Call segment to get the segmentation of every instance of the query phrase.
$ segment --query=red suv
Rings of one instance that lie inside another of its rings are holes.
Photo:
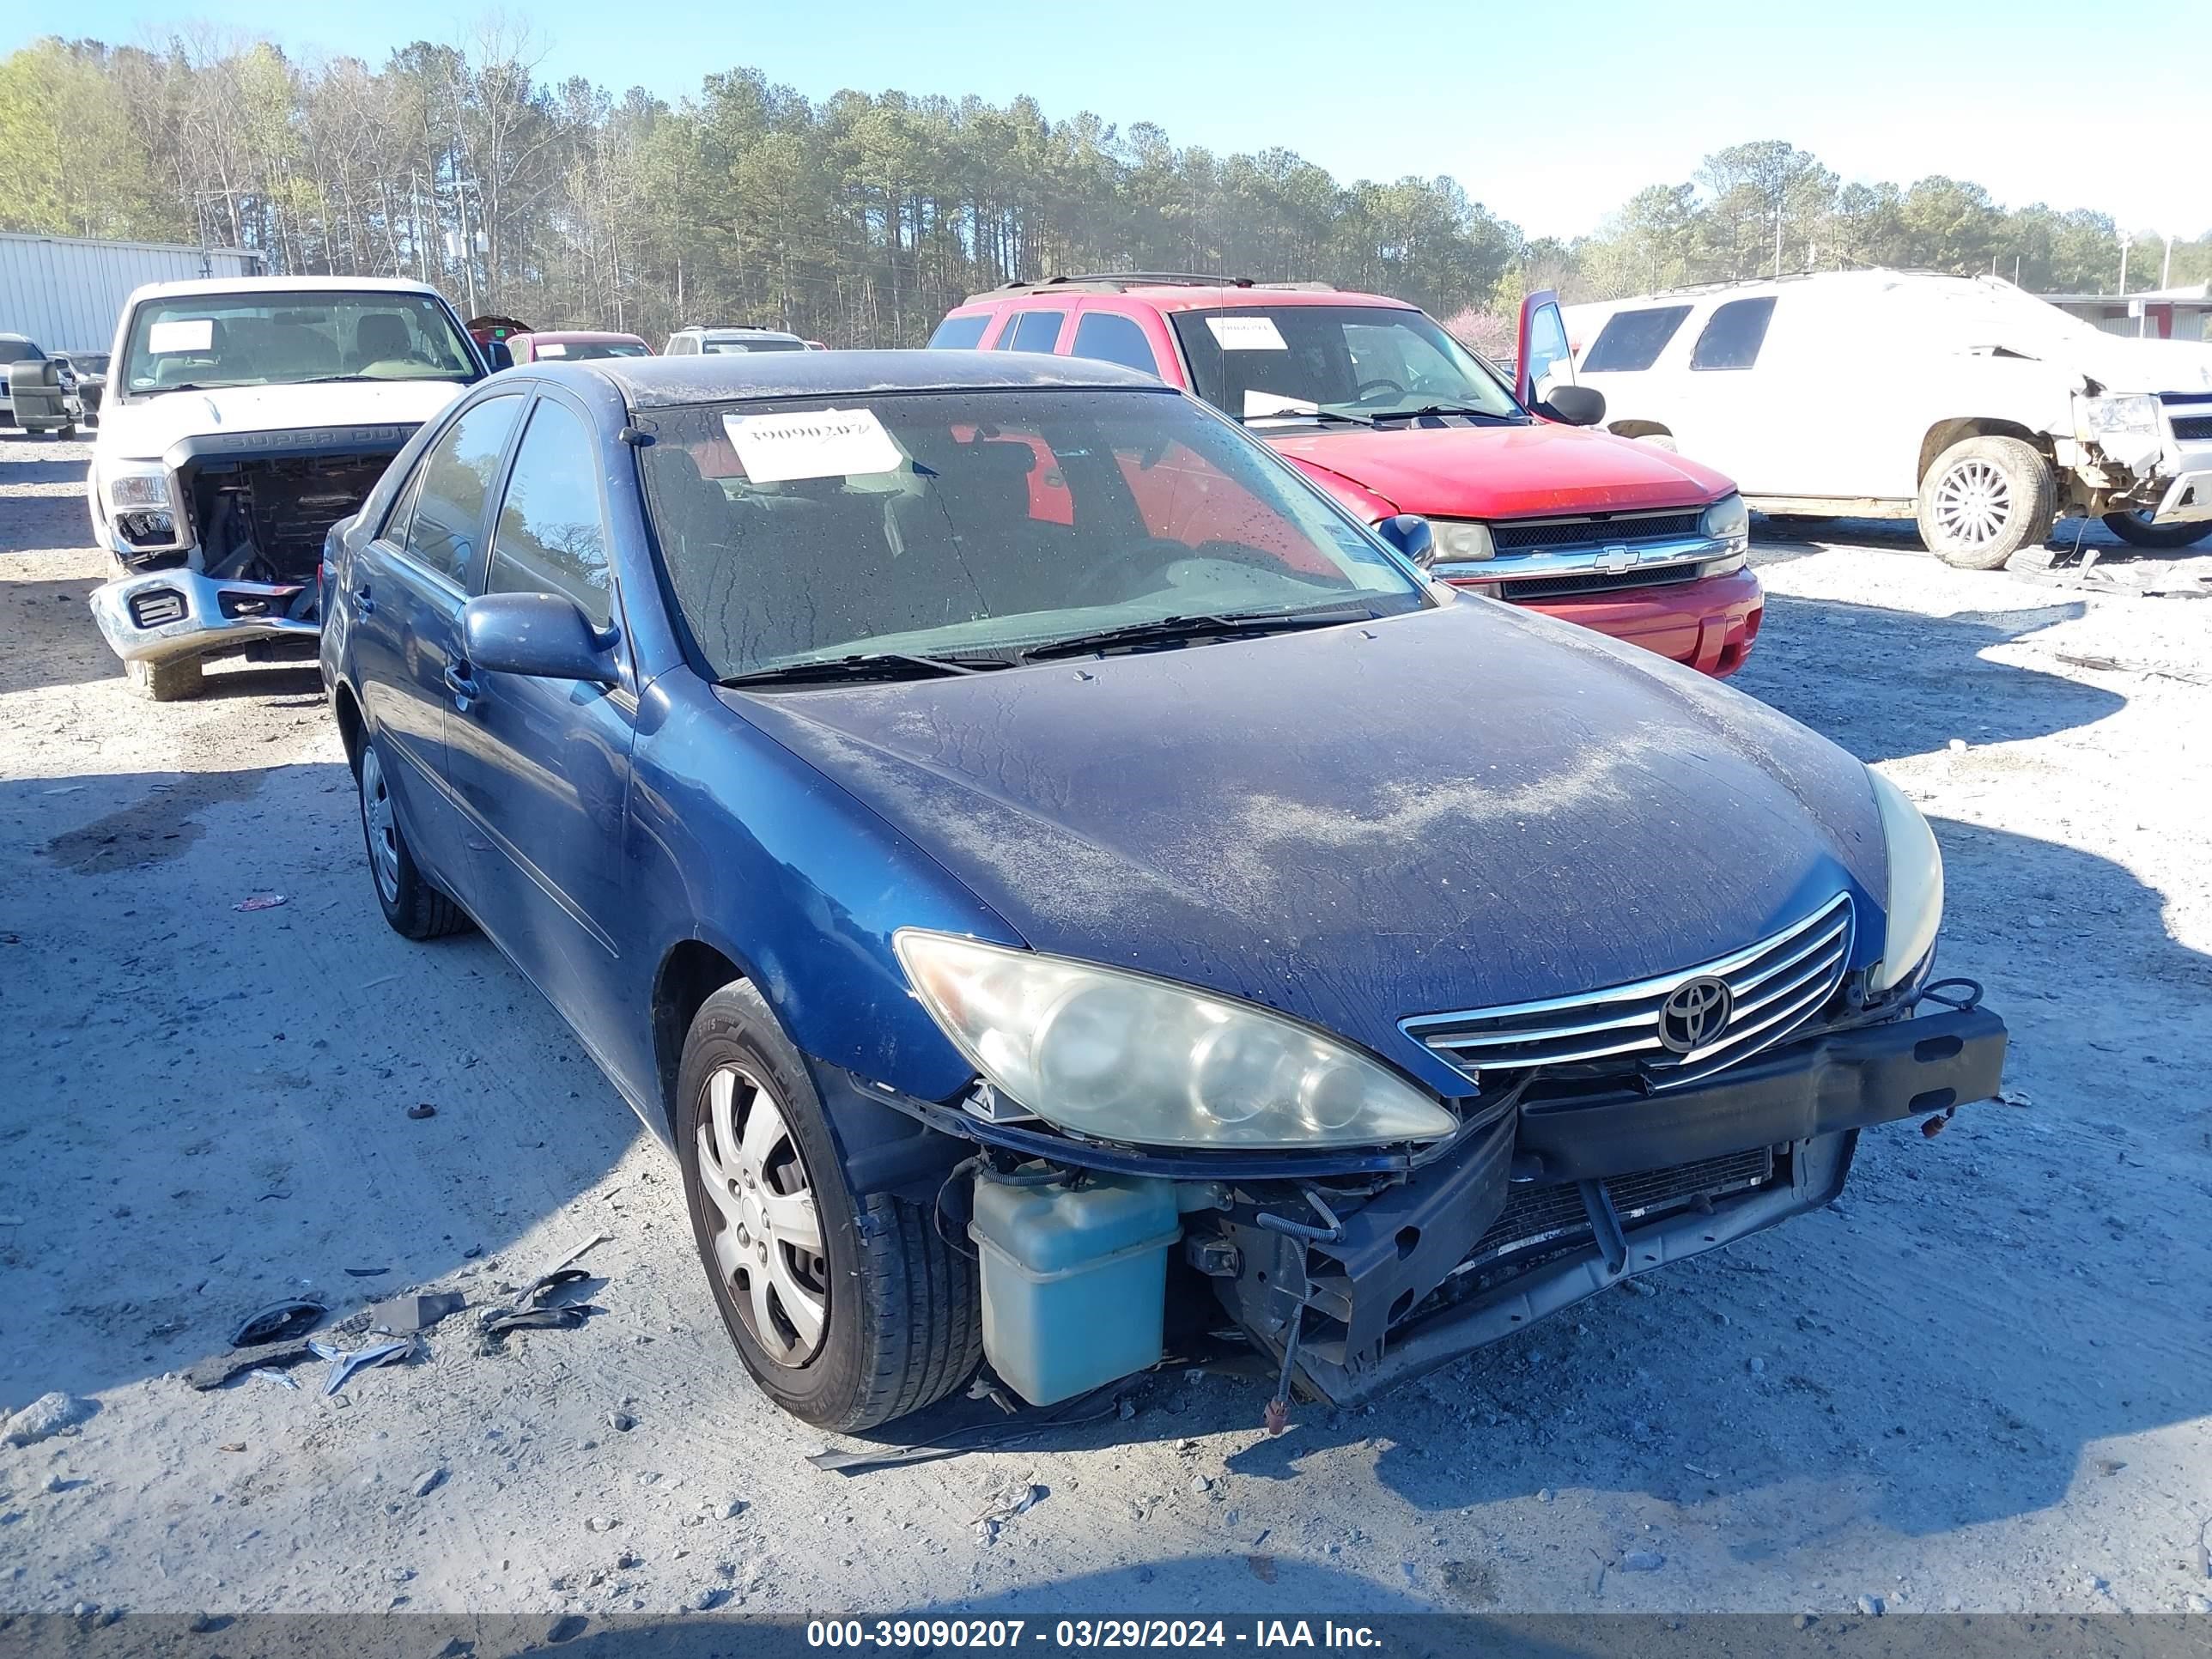
[[[1148,373],[1202,398],[1251,429],[1368,523],[1408,513],[1430,521],[1437,577],[1630,641],[1717,677],[1733,673],[1745,660],[1762,619],[1763,588],[1747,565],[1748,516],[1729,479],[1656,446],[1590,429],[1603,416],[1602,396],[1577,385],[1555,298],[1533,295],[1522,310],[1518,388],[1462,347],[1420,309],[1400,301],[1308,283],[1267,284],[1223,277],[1130,273],[1012,284],[972,298],[947,314],[930,341],[931,347],[1032,351],[1110,361]]]

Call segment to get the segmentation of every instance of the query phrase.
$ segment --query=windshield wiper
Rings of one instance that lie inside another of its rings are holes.
[[[1273,420],[1304,419],[1344,422],[1372,428],[1377,417],[1349,410],[1316,407],[1309,409],[1287,408],[1254,412],[1234,416],[1241,423]]]
[[[874,652],[784,665],[721,678],[715,683],[725,688],[751,689],[784,684],[899,679],[932,676],[962,676],[1012,665],[1006,658],[960,659],[892,652]]]
[[[1378,420],[1409,419],[1425,417],[1456,416],[1503,423],[1513,423],[1514,417],[1492,410],[1470,406],[1432,404],[1414,409],[1380,412],[1375,418]]]
[[[1331,626],[1373,619],[1377,613],[1371,605],[1333,603],[1297,611],[1171,617],[1055,639],[1022,649],[1018,659],[1023,662],[1197,639],[1263,635],[1269,633]]]

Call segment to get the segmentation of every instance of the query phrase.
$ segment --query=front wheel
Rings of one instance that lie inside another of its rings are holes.
[[[126,678],[136,690],[146,699],[161,703],[194,698],[203,690],[204,683],[202,659],[190,658],[161,662],[134,661],[126,662]]]
[[[2194,545],[2212,534],[2212,520],[2160,524],[2153,523],[2146,514],[2136,512],[2106,514],[2102,520],[2105,526],[2121,539],[2140,548],[2171,550]]]
[[[368,860],[380,908],[391,927],[410,939],[425,940],[459,932],[469,925],[465,911],[423,875],[415,863],[400,824],[384,762],[374,739],[364,737],[357,767],[359,803]]]
[[[2056,520],[2056,480],[2050,463],[2034,447],[2021,440],[2002,436],[1975,436],[1958,442],[1940,453],[1923,480],[1916,515],[1923,544],[1946,562],[1961,569],[1998,569],[2021,548],[2046,540]]]
[[[826,1115],[803,1061],[752,985],[738,981],[710,994],[692,1022],[680,1061],[675,1131],[696,1243],[739,1359],[763,1390],[790,1413],[823,1429],[849,1433],[877,1426],[944,1398],[972,1372],[981,1356],[980,1302],[975,1264],[940,1237],[927,1210],[886,1194],[856,1194],[848,1183]]]

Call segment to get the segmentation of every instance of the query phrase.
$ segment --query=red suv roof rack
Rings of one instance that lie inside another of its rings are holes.
[[[1130,271],[1106,273],[1079,273],[1057,275],[1035,281],[1012,280],[986,293],[970,296],[970,301],[988,297],[1056,289],[1120,293],[1133,288],[1167,286],[1250,289],[1324,292],[1334,290],[1334,284],[1318,282],[1264,282],[1252,277],[1199,273]]]

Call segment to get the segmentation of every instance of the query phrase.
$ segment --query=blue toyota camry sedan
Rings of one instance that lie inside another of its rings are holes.
[[[1358,1400],[1602,1289],[1823,1205],[1841,1189],[1861,1128],[1988,1097],[1998,1085],[2005,1030],[1968,981],[1934,980],[1942,866],[1926,822],[1898,790],[1825,739],[1729,688],[1599,635],[1430,583],[1421,521],[1358,522],[1230,421],[1146,377],[1084,361],[936,351],[538,363],[487,380],[420,432],[326,550],[322,671],[358,783],[368,873],[386,919],[411,939],[479,927],[558,1009],[621,1093],[678,1158],[699,1253],[742,1363],[793,1413],[838,1430],[877,1425],[945,1395],[982,1365],[1032,1402],[1067,1400],[1156,1363],[1180,1317],[1234,1321],[1280,1375],[1278,1399]]]

